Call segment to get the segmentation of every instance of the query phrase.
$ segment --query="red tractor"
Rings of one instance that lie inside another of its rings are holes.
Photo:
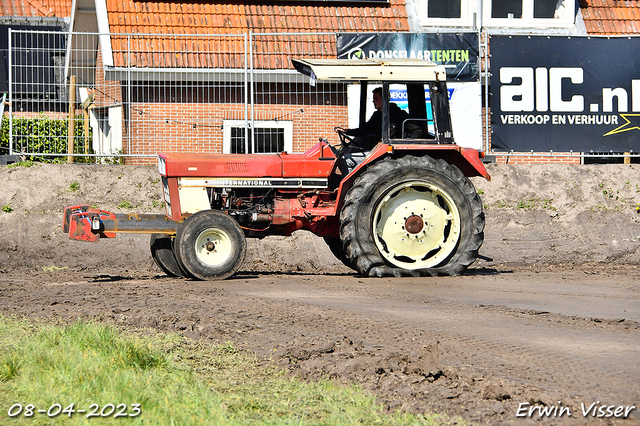
[[[158,165],[163,184],[166,215],[125,215],[94,209],[84,205],[65,208],[63,229],[72,239],[96,241],[101,237],[114,237],[117,232],[151,232],[151,254],[158,266],[167,274],[205,280],[226,279],[240,268],[246,254],[246,238],[285,235],[304,229],[322,237],[338,259],[364,276],[382,276],[459,275],[476,260],[483,238],[485,220],[481,200],[468,176],[481,176],[490,179],[477,150],[463,148],[454,143],[444,67],[427,62],[414,60],[292,60],[298,71],[310,77],[312,84],[317,80],[358,81],[361,87],[361,111],[365,109],[367,84],[382,84],[381,139],[373,148],[358,149],[353,138],[340,128],[336,128],[342,145],[335,147],[323,139],[306,152],[299,154],[159,154]],[[408,118],[400,124],[392,122],[389,94],[390,84],[407,90]],[[430,93],[430,104],[425,102],[425,92]],[[361,125],[366,120],[360,113]]]

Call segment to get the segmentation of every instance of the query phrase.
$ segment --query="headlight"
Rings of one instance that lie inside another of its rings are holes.
[[[162,157],[159,156],[158,159],[158,168],[160,175],[165,176],[166,176],[166,160]]]

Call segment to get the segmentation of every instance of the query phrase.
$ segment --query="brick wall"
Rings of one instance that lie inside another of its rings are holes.
[[[188,103],[175,104],[159,103],[138,103],[133,105],[130,121],[130,129],[132,153],[142,153],[154,155],[158,152],[186,152],[221,153],[223,144],[223,120],[244,120],[245,109],[243,104],[210,104]],[[347,105],[254,105],[254,116],[256,121],[270,120],[276,117],[281,121],[293,121],[293,152],[303,152],[317,142],[319,137],[327,138],[333,145],[339,143],[337,136],[333,131],[334,126],[347,127]],[[562,163],[567,164],[581,164],[581,156],[569,153],[557,153],[551,157],[548,153],[533,153],[514,155],[494,153],[496,163],[523,164]],[[155,158],[126,158],[126,164],[155,164]]]
[[[226,93],[219,93],[219,89],[213,88],[190,89],[147,85],[143,84],[133,88],[131,111],[123,111],[124,132],[129,131],[130,141],[123,135],[124,154],[147,154],[155,156],[157,152],[186,152],[221,153],[223,145],[223,120],[243,120],[245,116],[242,88],[226,88]],[[303,152],[317,142],[319,137],[327,138],[332,144],[340,143],[333,130],[334,126],[347,127],[347,109],[345,95],[340,95],[345,89],[335,84],[316,94],[299,85],[266,84],[257,86],[256,104],[254,108],[254,119],[258,121],[276,119],[293,122],[293,152]],[[122,89],[119,81],[105,81],[102,69],[101,49],[98,49],[95,102],[95,106],[107,106],[122,103]],[[500,153],[495,153],[495,162],[513,164],[550,163],[581,164],[581,156],[562,153],[553,156],[543,153],[533,153],[517,156]],[[126,164],[155,164],[155,158],[140,158],[130,157],[125,159]],[[485,131],[485,114],[483,113],[483,134]],[[168,103],[169,99],[180,100]],[[489,149],[491,136],[489,127]]]
[[[139,103],[133,105],[134,112],[129,123],[130,127],[132,153],[144,153],[154,155],[158,152],[180,152],[221,153],[223,145],[223,120],[243,120],[245,111],[243,104],[181,104]],[[347,106],[323,105],[254,105],[254,120],[268,120],[277,117],[282,121],[293,121],[293,152],[303,152],[319,141],[318,137],[325,137],[333,144],[339,143],[337,136],[333,130],[334,126],[347,126]],[[126,158],[126,164],[155,164],[155,158]]]

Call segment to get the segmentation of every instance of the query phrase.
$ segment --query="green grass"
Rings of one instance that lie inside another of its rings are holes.
[[[134,208],[134,205],[128,200],[126,200],[117,205],[117,208],[122,209],[127,209]]]
[[[177,334],[162,334],[150,332],[144,336],[121,332],[112,326],[79,320],[69,325],[52,325],[39,321],[0,317],[0,424],[33,425],[88,425],[92,424],[167,425],[386,425],[450,424],[453,420],[437,416],[428,418],[400,413],[386,415],[371,395],[354,386],[340,386],[329,381],[308,383],[286,375],[283,371],[237,351],[231,344],[216,346],[192,342]],[[126,404],[126,411],[132,413],[133,404],[139,404],[141,414],[126,419],[113,417],[87,418],[85,413],[63,414],[53,417],[35,412],[32,417],[24,417],[25,407],[30,403],[37,409],[61,411],[74,403],[72,408],[89,410],[93,403],[101,408],[113,403],[118,413],[120,404]],[[22,404],[22,413],[10,419],[7,412],[17,413],[20,407],[14,404]]]
[[[486,206],[486,208],[512,208],[514,207],[506,202],[507,201],[502,200],[498,200]]]
[[[523,210],[540,209],[556,211],[559,209],[552,205],[554,199],[550,198],[530,197],[525,200],[521,200],[515,206],[511,204],[504,200],[497,200],[490,204],[484,204],[485,209],[497,208],[502,209],[514,209]]]
[[[14,210],[13,209],[10,205],[7,204],[2,207],[2,211],[6,213],[10,213]]]
[[[524,201],[520,201],[518,204],[518,209],[531,209],[535,207],[536,205],[535,200],[531,198],[527,199],[529,200]]]
[[[31,167],[35,164],[33,161],[29,160],[22,160],[24,161],[19,161],[8,165],[7,168],[24,167]]]
[[[520,201],[517,208],[520,209],[528,209],[541,208],[541,209],[557,211],[557,208],[552,205],[553,199],[544,198],[536,197],[531,197],[526,200]]]

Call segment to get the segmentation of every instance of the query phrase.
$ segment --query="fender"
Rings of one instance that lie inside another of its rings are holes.
[[[336,203],[334,214],[338,214],[342,208],[346,194],[361,171],[365,170],[368,166],[385,158],[395,158],[413,154],[428,155],[434,158],[443,159],[449,163],[459,168],[466,177],[481,176],[490,181],[491,178],[480,158],[480,154],[476,149],[464,148],[454,144],[436,144],[432,145],[420,144],[406,144],[398,145],[379,143],[363,161],[345,178],[340,182],[338,199]]]

